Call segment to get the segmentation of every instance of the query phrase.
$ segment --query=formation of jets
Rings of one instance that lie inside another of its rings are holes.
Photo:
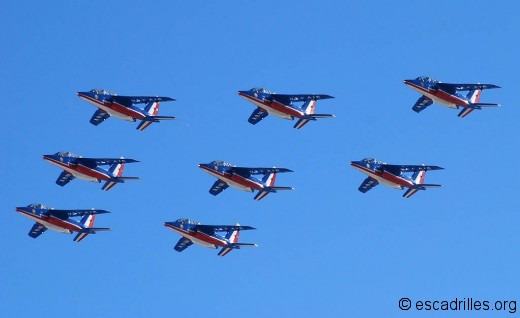
[[[96,126],[111,117],[133,122],[140,121],[136,129],[142,131],[152,124],[165,120],[174,120],[174,116],[158,116],[160,102],[176,101],[172,98],[155,96],[121,96],[102,89],[94,89],[89,91],[76,93],[79,97],[94,105],[97,109],[89,122]],[[294,128],[300,129],[309,122],[322,118],[336,117],[331,114],[321,114],[315,113],[317,101],[334,98],[325,94],[278,94],[262,88],[254,88],[250,90],[237,92],[240,96],[254,104],[256,108],[250,116],[248,122],[255,125],[269,115],[289,120],[297,119]],[[225,161],[218,160],[199,164],[199,168],[217,179],[208,192],[215,197],[229,187],[248,192],[258,191],[253,200],[260,201],[270,193],[275,193],[281,190],[295,190],[291,187],[275,186],[277,174],[293,171],[286,168],[238,167]],[[476,109],[501,106],[497,104],[479,102],[483,89],[500,88],[492,84],[453,84],[445,83],[426,77],[419,77],[413,80],[403,80],[405,84],[418,92],[422,95],[411,109],[418,113],[434,103],[454,109],[461,109],[458,116],[463,118]],[[43,155],[43,159],[63,170],[55,183],[63,187],[75,178],[98,183],[105,181],[102,190],[107,191],[119,183],[140,178],[123,176],[124,164],[138,162],[137,160],[125,158],[85,158],[69,152],[58,152],[51,155]],[[409,198],[420,190],[442,187],[438,184],[429,184],[424,182],[426,172],[443,169],[438,166],[421,164],[417,165],[388,164],[371,158],[366,158],[358,161],[351,161],[350,165],[367,176],[358,189],[361,193],[366,193],[378,184],[405,191],[402,197]],[[48,229],[59,232],[71,234],[77,232],[74,241],[79,242],[89,235],[101,231],[109,231],[110,228],[94,228],[96,215],[110,212],[98,209],[79,209],[65,210],[53,209],[39,203],[15,208],[17,212],[36,222],[27,235],[35,239]],[[258,245],[238,242],[240,231],[256,229],[250,226],[234,225],[204,225],[188,219],[179,219],[173,222],[164,222],[165,226],[182,236],[173,249],[180,252],[193,244],[216,249],[221,248],[218,255],[224,256],[234,249]],[[145,104],[142,108],[136,105]]]

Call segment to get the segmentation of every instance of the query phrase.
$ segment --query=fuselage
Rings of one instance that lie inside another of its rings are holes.
[[[250,177],[248,178],[235,173],[227,172],[220,167],[216,166],[212,167],[208,164],[199,164],[199,167],[206,172],[224,182],[230,186],[239,190],[250,192],[252,192],[255,190],[261,190],[265,187],[260,181],[255,178]]]
[[[402,176],[396,175],[384,170],[379,172],[376,168],[364,166],[358,162],[350,162],[350,165],[359,171],[378,181],[379,183],[389,187],[402,190],[405,187],[409,188],[413,187],[414,183],[410,180]]]
[[[99,167],[94,168],[85,166],[78,163],[72,158],[68,158],[60,157],[56,155],[44,155],[43,159],[57,166],[71,174],[75,177],[87,181],[100,183],[102,179],[103,180],[107,181],[112,179],[112,176],[105,170]]]
[[[16,212],[18,212],[28,218],[34,221],[43,225],[47,228],[55,231],[65,233],[72,234],[72,230],[73,231],[81,232],[83,228],[79,223],[69,218],[65,220],[52,215],[52,214],[49,215],[41,213],[35,210],[29,210],[22,208],[16,208]]]
[[[104,95],[85,93],[80,92],[76,94],[81,98],[106,112],[107,113],[112,116],[120,119],[134,122],[138,119],[142,119],[146,118],[145,112],[135,107],[128,107],[112,101],[107,100],[105,99],[111,97],[109,96],[105,97]]]
[[[284,119],[292,120],[295,118],[300,118],[304,116],[304,112],[296,109],[288,105],[285,105],[275,100],[264,99],[259,97],[257,93],[252,94],[249,92],[241,91],[237,93],[245,99],[249,101],[270,114]]]
[[[433,89],[429,87],[432,85],[426,85],[417,81],[409,80],[405,80],[404,83],[405,84],[421,94],[433,100],[433,102],[446,107],[457,109],[459,106],[466,107],[469,105],[469,100],[463,96],[456,94],[451,94],[440,89]]]
[[[193,231],[188,227],[183,225],[177,226],[169,223],[165,223],[165,227],[166,226],[196,244],[203,247],[212,248],[217,249],[220,245],[220,247],[224,247],[228,246],[228,241],[221,237],[217,234],[212,235],[199,231]]]

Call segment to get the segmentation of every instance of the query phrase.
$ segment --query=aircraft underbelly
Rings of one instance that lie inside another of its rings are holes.
[[[116,111],[107,106],[102,102],[94,100],[88,98],[80,97],[83,99],[96,107],[101,109],[107,113],[111,116],[124,120],[131,121],[133,122],[135,120],[130,116],[126,115]]]
[[[66,234],[71,234],[71,231],[62,227],[57,226],[42,219],[38,217],[23,213],[21,213],[25,216],[34,221],[43,225],[47,228],[57,232],[68,233]]]
[[[266,103],[263,103],[255,100],[249,99],[248,100],[253,103],[260,108],[261,108],[266,111],[271,115],[285,119],[292,120],[293,118],[292,116],[288,114],[277,110],[271,107]]]
[[[87,181],[99,183],[99,179],[89,176],[79,172],[75,169],[68,165],[64,163],[55,162],[54,160],[46,160],[49,162],[57,166],[71,174],[75,177],[79,179],[85,180]]]
[[[419,88],[414,86],[410,86],[410,87],[418,92],[423,95],[431,99],[435,103],[442,106],[446,106],[445,107],[457,109],[457,105],[440,98],[433,94],[428,92],[426,92],[424,88],[422,89]]]
[[[253,188],[246,186],[235,181],[230,178],[225,177],[221,174],[219,174],[215,172],[207,170],[204,171],[206,171],[213,176],[224,182],[230,186],[236,189],[249,192],[253,192]]]
[[[109,115],[123,120],[130,121],[134,122],[135,120],[130,116],[123,114],[112,109],[108,107],[98,105],[98,107],[108,113]]]
[[[354,166],[357,170],[367,175],[376,180],[381,184],[386,186],[389,187],[401,190],[402,188],[402,186],[397,183],[390,181],[389,180],[384,178],[379,174],[374,173],[370,171],[370,172],[364,169]]]
[[[192,235],[191,235],[184,231],[181,231],[173,227],[171,229],[178,233],[187,239],[188,239],[193,242],[193,243],[203,247],[211,248],[215,249],[217,248],[216,244],[211,243],[200,239]]]

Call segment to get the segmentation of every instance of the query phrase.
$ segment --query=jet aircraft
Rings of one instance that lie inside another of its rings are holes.
[[[360,192],[365,193],[380,183],[389,187],[401,190],[408,188],[402,197],[409,198],[419,190],[425,190],[428,188],[441,187],[441,185],[435,184],[425,184],[424,181],[425,172],[432,170],[439,170],[443,168],[437,166],[415,165],[397,165],[387,164],[378,160],[369,158],[365,158],[360,161],[351,161],[350,165],[368,176],[362,183],[358,189]],[[407,173],[412,173],[411,177]]]
[[[480,103],[480,97],[483,89],[501,88],[492,84],[455,84],[443,83],[437,80],[432,79],[428,77],[419,77],[413,80],[403,80],[405,84],[423,95],[418,100],[412,108],[415,112],[419,113],[435,102],[440,105],[455,109],[463,108],[457,116],[463,118],[476,109],[480,110],[484,107],[496,107],[500,104]],[[465,95],[458,92],[462,91],[470,91]]]
[[[259,201],[270,193],[275,193],[279,190],[295,190],[291,187],[284,187],[274,186],[277,173],[291,172],[293,171],[285,168],[256,168],[236,167],[236,166],[224,161],[213,161],[207,164],[199,164],[199,167],[206,172],[218,179],[208,192],[215,196],[217,195],[230,186],[240,190],[251,192],[258,190],[258,194],[253,198]],[[258,179],[252,175],[263,175],[262,179]]]
[[[179,219],[173,222],[164,222],[165,226],[180,234],[182,237],[174,247],[176,251],[181,252],[194,243],[200,246],[217,249],[222,246],[222,248],[218,254],[220,256],[224,256],[234,249],[239,249],[245,246],[257,246],[257,244],[245,243],[238,243],[239,235],[241,230],[252,230],[256,228],[248,226],[241,226],[237,223],[235,226],[221,225],[201,225],[201,224],[188,219]],[[227,232],[224,237],[216,232]]]
[[[293,127],[299,129],[312,120],[315,121],[319,118],[325,118],[336,117],[331,114],[315,114],[316,100],[334,98],[328,95],[302,94],[292,95],[284,94],[277,94],[262,88],[254,88],[247,91],[238,91],[239,95],[257,106],[247,121],[254,125],[263,119],[269,114],[285,119],[292,120],[295,118],[300,118]],[[298,102],[303,102],[303,105],[297,105]]]
[[[163,120],[174,120],[176,117],[168,116],[158,116],[160,102],[174,101],[176,100],[169,97],[130,96],[120,96],[103,89],[94,89],[87,92],[77,92],[78,96],[97,107],[98,109],[91,118],[90,123],[96,126],[103,122],[111,116],[121,119],[134,122],[137,120],[141,120],[140,124],[135,128],[141,131],[148,127],[151,123]],[[137,104],[146,104],[143,109],[134,105]]]
[[[31,238],[36,238],[49,229],[59,232],[70,234],[74,232],[78,233],[73,240],[78,243],[90,234],[94,234],[99,231],[108,231],[112,229],[108,228],[95,228],[94,225],[96,214],[109,213],[109,211],[96,209],[84,210],[62,210],[50,208],[42,204],[36,203],[38,204],[31,204],[25,207],[17,207],[16,211],[32,220],[36,221],[28,234]],[[74,217],[82,217],[80,221],[72,219]]]
[[[43,155],[43,159],[63,169],[64,170],[56,180],[56,184],[63,186],[70,182],[76,177],[83,180],[100,183],[102,180],[106,182],[101,189],[107,191],[118,183],[123,183],[127,180],[136,180],[141,178],[135,177],[123,177],[124,163],[133,163],[139,161],[132,159],[126,159],[122,157],[118,159],[104,158],[84,158],[69,152],[58,152],[52,155]],[[110,165],[108,170],[101,168],[104,165]]]

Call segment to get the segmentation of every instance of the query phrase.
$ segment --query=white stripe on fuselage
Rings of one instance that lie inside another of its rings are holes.
[[[379,183],[389,187],[401,190],[404,188],[402,186],[396,183],[388,181],[389,180],[384,179],[377,175],[373,173],[361,168],[354,165],[353,167],[359,171],[365,174],[378,181]]]
[[[287,114],[279,111],[270,107],[263,103],[258,99],[255,98],[251,96],[247,96],[250,98],[244,98],[247,100],[253,103],[259,107],[266,111],[271,115],[285,119],[292,120],[293,120],[293,116]],[[286,105],[283,106],[287,107]]]
[[[196,238],[190,235],[185,231],[180,230],[174,227],[170,227],[170,228],[184,237],[188,239],[193,242],[193,243],[203,247],[211,248],[216,249],[219,247],[214,244],[210,243],[209,243]],[[217,238],[211,237],[215,239]]]
[[[77,171],[69,167],[69,166],[64,163],[59,163],[53,160],[48,159],[44,159],[46,160],[73,175],[73,176],[82,180],[99,183],[100,181],[99,179],[80,173]],[[105,175],[110,178],[111,177],[106,174]],[[100,172],[96,170],[96,172],[102,173]]]
[[[423,95],[431,99],[435,103],[440,105],[443,106],[454,109],[456,109],[459,107],[455,104],[450,102],[448,102],[433,95],[428,92],[427,89],[411,84],[408,84],[408,86],[417,91]]]
[[[124,120],[130,121],[134,122],[135,121],[133,117],[122,114],[111,109],[104,105],[104,103],[98,101],[82,96],[79,97],[83,99],[97,107],[101,109],[107,113],[111,116]]]
[[[41,224],[47,228],[53,230],[57,232],[68,233],[66,234],[71,234],[73,233],[69,230],[61,227],[59,227],[51,223],[49,223],[36,216],[31,215],[28,213],[20,213],[23,215],[36,222]]]
[[[221,174],[213,171],[205,170],[207,172],[213,176],[224,182],[230,186],[236,189],[249,192],[253,192],[254,190],[253,188],[245,186],[230,179],[225,177]],[[252,182],[256,183],[259,187],[263,188],[263,185],[253,181],[254,180],[247,179],[239,175],[235,174],[234,175],[245,179],[251,182]]]

